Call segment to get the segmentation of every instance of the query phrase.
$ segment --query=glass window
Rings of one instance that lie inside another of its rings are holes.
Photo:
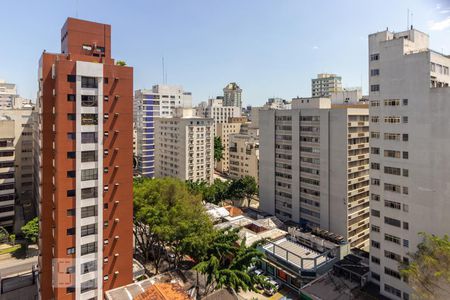
[[[97,132],[82,132],[81,135],[81,142],[82,144],[89,143],[97,143],[98,141],[98,136]]]
[[[93,77],[82,76],[81,79],[81,87],[84,88],[96,88],[98,87],[98,83],[97,78]]]
[[[85,199],[94,198],[98,197],[98,188],[96,187],[91,187],[89,188],[85,188],[81,189],[81,199]]]
[[[81,114],[81,125],[97,125],[98,123],[98,115],[96,114]]]
[[[97,107],[98,105],[97,96],[91,95],[82,95],[81,98],[81,105],[85,107]]]
[[[82,151],[81,154],[81,162],[96,162],[97,160],[97,151],[93,150],[95,151]]]
[[[98,178],[98,169],[94,168],[95,169],[90,169],[82,170],[81,173],[81,181],[93,180],[97,180]]]

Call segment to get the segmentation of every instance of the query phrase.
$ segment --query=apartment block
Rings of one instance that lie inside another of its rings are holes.
[[[345,88],[339,91],[331,92],[330,97],[332,104],[358,104],[362,99],[363,98],[362,93],[362,89],[359,87],[355,88]]]
[[[201,181],[212,182],[214,169],[214,156],[213,152],[214,142],[214,121],[210,118],[202,118],[194,116],[192,109],[181,109],[177,109],[173,117],[161,117],[155,118],[155,177],[174,177],[183,180]]]
[[[236,179],[241,178],[246,176],[250,176],[255,178],[256,182],[258,182],[259,164],[259,141],[258,137],[248,134],[238,133],[236,134],[231,134],[229,137],[229,177]]]
[[[34,178],[34,165],[33,154],[34,156],[33,119],[32,117],[33,109],[32,105],[26,104],[21,109],[15,108],[0,109],[0,117],[6,119],[14,121],[14,140],[15,158],[14,163],[15,167],[14,171],[16,195],[16,207],[20,212],[16,220],[14,228],[15,232],[19,232],[21,227],[28,221],[36,216],[36,204],[34,200],[33,190]]]
[[[290,109],[291,107],[291,106],[290,102],[284,99],[280,98],[269,98],[263,107],[267,109]]]
[[[369,127],[367,106],[332,105],[329,98],[297,98],[292,100],[292,110],[260,110],[260,139],[259,150],[260,154],[259,171],[260,209],[275,215],[281,219],[295,222],[303,227],[324,229],[340,235],[350,243],[351,248],[359,248],[368,249],[369,231]]]
[[[229,151],[230,139],[230,135],[236,133],[240,133],[241,124],[244,122],[236,122],[218,123],[215,128],[217,132],[216,136],[220,137],[222,143],[223,149],[223,158],[218,162],[216,162],[215,169],[222,173],[227,173],[229,170],[229,161],[230,155]],[[235,118],[238,119],[240,118]]]
[[[40,59],[38,74],[39,90],[37,104],[37,126],[40,134],[37,140],[40,151],[37,159],[38,169],[40,227],[39,250],[39,273],[38,286],[41,299],[103,299],[105,290],[132,283],[132,256],[133,252],[132,229],[133,208],[132,203],[132,157],[133,67],[116,65],[111,55],[111,25],[69,18],[61,29],[61,54],[55,54],[44,51]]]
[[[230,118],[236,118],[241,116],[241,108],[234,106],[225,106],[223,98],[219,97],[215,99],[210,99],[206,102],[200,103],[196,108],[196,116],[204,118],[211,118],[214,120],[215,128],[214,132],[217,136],[219,134],[218,129],[218,124],[227,123],[229,122]]]
[[[136,142],[135,146],[136,150],[136,170],[138,175],[152,178],[154,175],[155,144],[154,139],[154,117],[169,117],[173,116],[176,109],[181,108],[187,109],[192,107],[192,94],[183,90],[183,87],[175,85],[155,85],[150,89],[141,89],[135,91],[134,104],[134,122],[136,130]]]
[[[15,135],[15,128],[14,120],[9,119],[4,117],[0,117],[0,225],[11,232],[13,229],[15,213],[15,169],[15,149],[14,145]]]
[[[4,80],[0,80],[0,109],[8,109],[15,108],[19,109],[23,107],[24,105],[28,106],[31,105],[31,100],[20,97],[17,93],[17,89],[16,84],[12,83],[8,83]]]
[[[233,82],[232,82],[228,84],[227,85],[223,90],[224,95],[223,100],[223,105],[226,106],[234,106],[239,108],[240,110],[242,107],[242,90],[238,85],[237,83]]]
[[[369,84],[371,147],[370,162],[371,166],[370,175],[371,240],[370,259],[371,280],[379,284],[381,294],[392,299],[412,299],[411,291],[405,279],[401,277],[398,270],[399,262],[408,262],[408,253],[415,252],[421,240],[417,233],[424,232],[441,236],[450,232],[450,225],[447,212],[450,211],[450,202],[448,196],[448,181],[450,177],[450,121],[448,117],[450,113],[450,57],[429,49],[429,36],[412,28],[402,32],[383,31],[369,35]],[[449,295],[437,295],[440,300]]]
[[[342,91],[342,78],[335,74],[331,74],[323,73],[317,75],[317,78],[312,79],[311,92],[312,90],[312,97],[330,97],[332,93],[338,92]]]

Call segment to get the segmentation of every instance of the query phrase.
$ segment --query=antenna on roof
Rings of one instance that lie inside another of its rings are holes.
[[[407,12],[407,30],[409,30],[410,26],[410,11],[408,7]]]
[[[164,85],[165,81],[165,67],[164,56],[162,56],[162,82]]]

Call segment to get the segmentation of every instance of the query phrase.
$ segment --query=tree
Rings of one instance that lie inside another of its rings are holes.
[[[214,138],[214,159],[216,162],[220,162],[224,157],[223,156],[224,147],[222,143],[221,137],[217,136],[215,137]]]
[[[424,239],[418,246],[418,250],[414,253],[410,254],[411,261],[408,263],[405,262],[400,265],[400,271],[401,275],[407,278],[409,283],[413,290],[415,295],[419,299],[443,299],[450,294],[450,242],[448,236],[441,237],[432,235],[425,233],[418,233]]]
[[[27,242],[27,243],[36,244],[39,236],[39,222],[38,217],[36,217],[28,222],[28,223],[21,227],[21,230]]]
[[[127,65],[125,61],[121,60],[117,60],[119,61],[116,61],[116,65],[119,66],[126,66]]]
[[[250,276],[248,273],[249,268],[255,264],[259,260],[263,257],[263,253],[257,250],[255,244],[248,248],[245,244],[245,239],[238,243],[239,237],[238,233],[239,229],[232,229],[229,228],[216,231],[211,237],[211,239],[203,251],[200,262],[193,268],[201,274],[206,275],[206,283],[205,292],[206,294],[216,289],[224,288],[231,288],[238,292],[241,290],[255,290],[254,286],[258,283],[262,283],[266,281],[260,276]]]
[[[149,179],[145,178],[134,182],[134,233],[138,252],[142,257],[144,263],[152,260],[157,274],[164,254],[169,247],[175,253],[175,267],[181,257],[184,241],[212,230],[212,224],[204,209],[199,195],[191,193],[186,183],[174,178],[165,178]]]
[[[258,187],[255,178],[251,176],[246,176],[241,179],[242,180],[242,184],[244,188],[244,190],[243,192],[248,202],[248,206],[250,206],[251,199],[258,193]]]

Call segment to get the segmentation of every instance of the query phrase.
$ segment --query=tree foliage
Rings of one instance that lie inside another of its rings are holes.
[[[223,156],[224,147],[222,143],[221,137],[217,136],[215,137],[214,138],[214,159],[216,162],[220,162],[224,157]]]
[[[231,288],[238,292],[242,290],[246,291],[251,290],[255,290],[255,284],[264,282],[260,276],[250,276],[247,271],[259,260],[263,257],[263,253],[257,250],[255,244],[248,248],[245,244],[245,239],[239,243],[238,229],[225,228],[227,229],[217,230],[209,237],[210,239],[203,251],[202,255],[198,257],[200,260],[194,269],[206,276],[206,293],[210,292],[216,289],[224,288]]]
[[[122,60],[118,60],[117,62],[116,60],[116,65],[119,66],[127,66],[126,62]]]
[[[212,230],[212,223],[205,212],[199,195],[191,193],[185,183],[175,178],[159,178],[155,179],[141,179],[134,182],[134,234],[138,249],[145,262],[152,260],[155,266],[156,273],[158,272],[161,261],[168,247],[175,253],[175,265],[178,263],[186,240],[190,239]]]
[[[420,233],[423,239],[418,246],[418,250],[414,253],[410,254],[411,260],[409,263],[403,263],[400,267],[401,276],[407,277],[417,299],[441,299],[443,295],[450,295],[450,242],[448,236],[440,237],[424,233]]]
[[[37,243],[37,242],[39,235],[39,222],[38,217],[36,217],[28,222],[28,223],[21,227],[21,230],[24,236],[28,243],[32,243],[33,244]]]

